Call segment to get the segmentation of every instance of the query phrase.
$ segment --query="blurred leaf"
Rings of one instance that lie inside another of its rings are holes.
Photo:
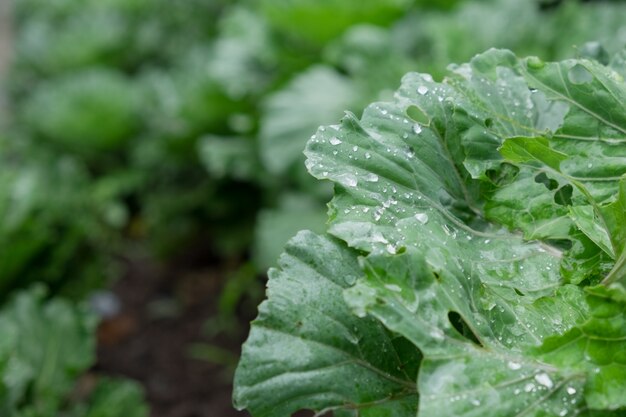
[[[80,412],[74,412],[74,417],[147,417],[149,414],[148,408],[144,401],[144,396],[142,388],[136,383],[128,380],[104,378],[99,381],[94,391],[90,396],[87,403]]]
[[[73,387],[75,379],[93,363],[95,319],[85,311],[60,300],[44,302],[44,292],[40,288],[16,294],[10,303],[4,307],[0,316],[0,332],[3,336],[0,351],[1,376],[0,407],[11,416],[21,415],[39,417],[54,415],[60,410]]]
[[[233,137],[221,137],[209,135],[200,140],[199,145],[199,150],[200,158],[211,176],[218,179],[230,178],[236,180],[243,180],[254,181],[259,174],[261,169],[257,160],[257,156],[253,141],[247,138]]]
[[[282,89],[268,97],[263,108],[259,137],[261,157],[264,164],[271,173],[278,174],[283,173],[294,164],[302,159],[302,153],[305,144],[311,134],[322,124],[327,124],[339,119],[345,110],[350,108],[357,99],[358,94],[351,80],[328,67],[322,66],[314,66],[298,76]]]
[[[281,198],[276,208],[267,208],[260,211],[257,218],[255,228],[254,257],[257,268],[261,271],[265,270],[274,264],[288,240],[301,230],[310,230],[319,234],[325,229],[326,217],[326,211],[324,205],[305,194],[285,194]]]
[[[120,149],[129,140],[137,125],[137,104],[132,85],[124,75],[113,70],[101,68],[78,73],[68,74],[58,79],[51,80],[41,85],[24,105],[24,121],[29,124],[34,131],[40,134],[46,139],[61,145],[67,150],[91,155],[98,152]]]
[[[55,291],[63,290],[75,294],[82,294],[92,286],[103,282],[109,272],[101,263],[106,254],[99,245],[105,246],[108,252],[115,246],[113,229],[105,223],[105,218],[97,210],[114,203],[116,195],[100,199],[95,208],[91,205],[89,177],[80,165],[70,158],[60,158],[32,152],[27,162],[13,155],[14,160],[7,155],[0,155],[3,168],[0,172],[0,296],[6,296],[7,289],[26,286],[35,281],[44,281],[51,285]],[[80,216],[68,216],[68,213],[80,213]]]
[[[389,24],[411,5],[412,0],[297,0],[262,0],[259,5],[261,12],[265,15],[272,25],[287,35],[312,44],[320,45],[334,38],[339,35],[350,26],[358,23]]]
[[[219,35],[213,46],[212,58],[208,65],[208,70],[229,96],[235,99],[252,94],[258,94],[264,90],[272,79],[276,70],[277,52],[266,24],[260,17],[251,10],[240,7],[234,7],[221,19]]]

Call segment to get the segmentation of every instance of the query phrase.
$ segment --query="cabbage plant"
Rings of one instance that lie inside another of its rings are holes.
[[[277,268],[270,270],[266,301],[261,304],[236,373],[234,396],[236,408],[249,410],[254,417],[286,417],[301,409],[313,410],[316,416],[502,416],[620,416],[626,413],[626,169],[626,51],[614,56],[607,65],[587,58],[545,63],[537,57],[519,58],[509,51],[492,49],[473,58],[468,64],[450,66],[446,77],[440,83],[427,74],[408,73],[391,101],[374,103],[358,118],[348,112],[339,125],[321,127],[306,145],[307,168],[314,177],[334,183],[326,234],[301,231],[286,247]]]

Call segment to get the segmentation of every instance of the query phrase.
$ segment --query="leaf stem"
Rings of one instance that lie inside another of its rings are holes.
[[[626,249],[621,254],[617,261],[612,269],[602,282],[603,285],[607,286],[613,283],[617,282],[626,278]]]

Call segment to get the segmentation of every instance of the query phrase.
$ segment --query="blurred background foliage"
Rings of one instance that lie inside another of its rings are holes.
[[[0,408],[6,416],[145,416],[140,390],[131,383],[102,379],[85,399],[71,390],[73,382],[93,363],[93,332],[96,320],[84,311],[83,300],[122,274],[121,258],[130,258],[140,249],[165,262],[202,244],[220,259],[235,259],[239,269],[221,295],[220,312],[232,316],[243,292],[259,293],[260,280],[250,280],[272,266],[285,241],[301,229],[322,230],[331,189],[307,176],[301,149],[319,125],[336,123],[346,110],[356,113],[371,101],[388,98],[406,71],[427,72],[438,78],[449,63],[462,62],[490,47],[513,49],[518,55],[537,55],[547,60],[586,55],[601,60],[626,45],[626,7],[622,2],[483,0],[239,0],[13,0],[12,60],[3,82],[4,103],[0,141],[0,298],[4,304],[0,321]],[[113,412],[100,407],[114,397],[121,408]]]

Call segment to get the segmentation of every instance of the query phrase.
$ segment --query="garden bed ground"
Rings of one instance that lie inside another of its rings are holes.
[[[121,302],[121,310],[118,315],[102,324],[99,330],[98,362],[95,371],[103,373],[129,377],[138,381],[144,386],[151,409],[151,417],[241,417],[249,414],[235,411],[231,404],[231,381],[234,364],[239,353],[240,346],[247,334],[249,321],[254,315],[253,311],[239,311],[235,320],[239,323],[227,335],[223,332],[212,336],[206,331],[207,321],[215,317],[217,310],[217,301],[224,283],[224,267],[199,265],[197,260],[189,259],[167,266],[161,266],[149,259],[129,261],[126,274],[111,289]],[[192,358],[190,347],[198,343],[204,343],[224,350],[214,358],[213,362]]]

